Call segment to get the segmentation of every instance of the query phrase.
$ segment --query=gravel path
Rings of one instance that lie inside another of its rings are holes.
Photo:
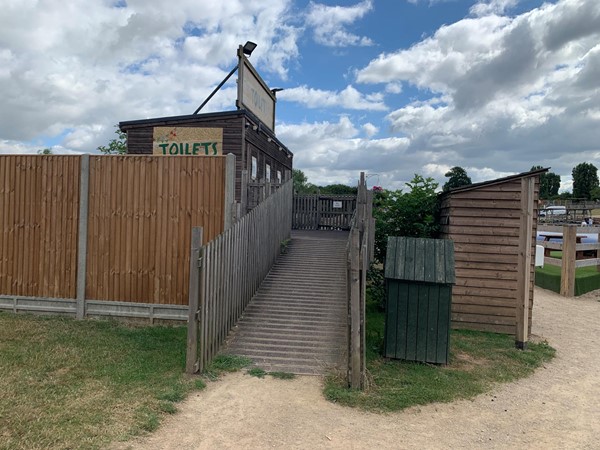
[[[499,449],[516,448],[546,449],[553,448],[600,449],[600,291],[574,299],[565,299],[551,292],[536,288],[533,332],[549,341],[557,350],[557,358],[530,377],[512,384],[499,385],[493,392],[481,395],[472,401],[461,401],[449,404],[435,404],[386,415],[367,413],[329,403],[321,396],[321,379],[316,377],[304,377],[291,381],[256,378],[240,374],[233,374],[216,383],[210,384],[207,390],[191,397],[179,406],[180,412],[166,420],[156,433],[124,447],[135,449],[293,448],[333,448],[356,449],[387,448],[474,448]]]

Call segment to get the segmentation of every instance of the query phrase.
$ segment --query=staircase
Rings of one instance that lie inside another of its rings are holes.
[[[281,255],[247,308],[229,338],[226,353],[250,357],[257,366],[269,371],[278,371],[309,375],[316,375],[337,369],[343,370],[347,363],[347,316],[346,253],[347,233],[339,231],[293,231],[291,241],[285,254]]]

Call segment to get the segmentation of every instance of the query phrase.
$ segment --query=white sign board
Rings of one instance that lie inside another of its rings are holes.
[[[275,96],[268,87],[244,55],[241,54],[238,71],[238,97],[237,104],[238,108],[249,110],[254,114],[272,131],[274,131],[275,115]]]
[[[343,205],[342,201],[333,201],[333,208],[342,208],[342,203]]]

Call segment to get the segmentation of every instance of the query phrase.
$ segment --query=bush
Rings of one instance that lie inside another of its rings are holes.
[[[385,262],[385,258],[388,236],[402,236],[431,238],[436,236],[438,232],[438,214],[439,210],[438,199],[436,192],[438,185],[432,178],[424,178],[416,173],[413,180],[405,185],[411,190],[405,193],[400,190],[395,191],[383,190],[378,190],[374,192],[373,214],[376,220],[375,251],[375,258],[381,262]]]

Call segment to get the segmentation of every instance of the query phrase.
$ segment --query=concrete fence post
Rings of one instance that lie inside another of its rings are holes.
[[[85,153],[80,159],[80,178],[79,207],[78,230],[78,250],[77,263],[76,310],[76,319],[83,319],[85,315],[86,274],[87,250],[88,226],[89,190],[90,155]]]

